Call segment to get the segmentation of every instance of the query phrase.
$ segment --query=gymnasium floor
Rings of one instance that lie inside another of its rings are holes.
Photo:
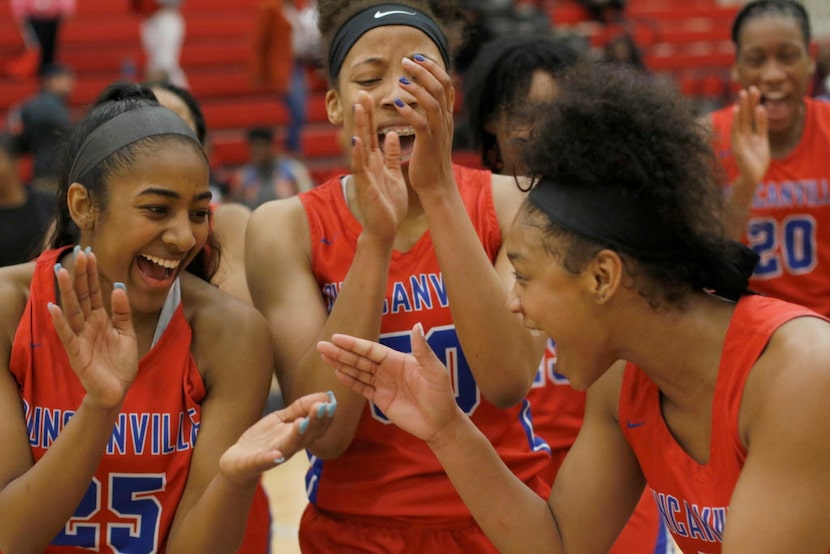
[[[304,487],[304,477],[308,462],[307,457],[303,451],[295,455],[284,464],[271,470],[264,474],[264,483],[270,501],[272,517],[272,554],[300,554],[297,534],[300,517],[306,504],[306,499]]]

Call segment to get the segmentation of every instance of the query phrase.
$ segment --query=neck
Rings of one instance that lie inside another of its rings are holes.
[[[771,155],[773,159],[780,159],[785,157],[791,153],[800,142],[804,129],[806,117],[806,105],[802,102],[799,107],[799,112],[793,125],[789,128],[779,133],[770,133],[769,136]]]
[[[689,298],[687,307],[683,311],[673,308],[656,313],[643,301],[639,309],[650,313],[633,314],[621,321],[642,321],[641,325],[627,325],[619,344],[627,345],[622,349],[619,357],[633,362],[653,380],[663,395],[679,406],[691,404],[713,387],[716,379],[726,333],[736,304],[699,293]]]

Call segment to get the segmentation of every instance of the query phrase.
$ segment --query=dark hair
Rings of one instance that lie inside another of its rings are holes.
[[[481,152],[482,164],[492,170],[491,157],[487,154],[498,147],[495,135],[485,129],[488,120],[501,110],[516,107],[517,102],[523,102],[529,91],[534,71],[543,70],[554,76],[563,69],[576,63],[579,58],[578,52],[562,39],[543,37],[530,37],[514,38],[496,38],[484,44],[463,76],[463,102],[468,115],[470,138],[473,147]]]
[[[466,20],[464,12],[455,0],[390,0],[386,2],[379,0],[318,0],[317,6],[318,12],[318,26],[321,36],[322,49],[326,63],[325,71],[329,74],[328,61],[328,52],[335,34],[353,15],[367,8],[387,3],[393,3],[413,7],[435,20],[442,29],[449,42],[452,51],[460,44],[462,29]],[[331,82],[330,86],[336,86],[337,82]]]
[[[680,304],[690,292],[702,289],[715,269],[737,257],[740,245],[726,239],[720,219],[723,203],[715,168],[715,159],[707,135],[696,121],[690,102],[684,98],[668,83],[653,79],[628,65],[616,64],[592,64],[573,67],[560,74],[558,98],[544,109],[525,154],[530,174],[536,183],[542,178],[566,189],[579,187],[593,191],[595,195],[623,195],[636,199],[637,208],[629,214],[617,214],[633,226],[656,228],[674,248],[665,259],[652,259],[634,252],[622,253],[609,243],[590,239],[550,220],[543,211],[526,201],[523,207],[524,212],[545,214],[547,234],[565,239],[560,251],[551,243],[544,245],[548,251],[561,257],[564,267],[578,274],[600,249],[609,248],[620,253],[639,292],[655,307],[663,301]],[[647,276],[645,281],[636,279],[638,272]]]
[[[744,5],[737,14],[733,22],[731,30],[731,38],[736,48],[740,50],[740,33],[746,23],[751,20],[765,15],[777,15],[785,17],[791,17],[796,20],[801,30],[805,46],[809,46],[811,39],[810,20],[806,9],[799,3],[793,0],[754,0]]]
[[[272,129],[268,127],[254,127],[248,130],[246,137],[248,141],[259,141],[272,142],[274,138],[274,133]]]
[[[80,231],[72,219],[68,207],[68,189],[71,184],[69,175],[75,156],[88,136],[102,124],[123,113],[139,108],[159,105],[151,90],[141,85],[123,82],[117,82],[110,85],[98,96],[89,112],[73,129],[64,145],[63,160],[58,183],[57,198],[56,223],[50,242],[52,249],[78,243]],[[108,187],[110,178],[114,173],[128,169],[145,152],[148,145],[156,141],[160,137],[149,137],[123,147],[84,174],[82,183],[88,191],[96,209],[104,210],[108,202]],[[208,243],[187,267],[188,271],[208,282],[218,269],[220,247],[210,233]],[[164,135],[160,139],[178,141],[196,146],[193,141],[178,135]]]
[[[152,81],[144,83],[144,86],[151,89],[156,88],[167,90],[181,99],[188,108],[193,119],[196,129],[195,129],[198,140],[204,147],[206,135],[206,125],[204,115],[197,100],[189,90],[166,81]]]

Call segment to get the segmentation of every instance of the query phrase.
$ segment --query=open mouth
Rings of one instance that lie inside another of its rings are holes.
[[[385,142],[387,134],[394,131],[398,135],[399,139],[401,152],[401,162],[407,162],[411,156],[414,145],[415,137],[415,130],[411,127],[402,127],[400,128],[390,128],[381,130],[378,132],[379,142],[381,149],[384,150]]]
[[[176,274],[176,270],[180,264],[181,260],[174,260],[162,258],[146,254],[141,254],[136,257],[136,265],[145,280],[152,286],[169,286]]]
[[[764,106],[769,120],[774,121],[786,120],[790,117],[792,109],[788,97],[778,96],[771,97],[766,95],[761,97],[761,102]]]

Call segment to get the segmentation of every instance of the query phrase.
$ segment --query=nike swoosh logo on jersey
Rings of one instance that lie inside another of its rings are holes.
[[[626,424],[629,429],[631,429],[639,427],[645,424],[645,421],[633,422],[631,420],[627,420]]]
[[[374,18],[377,19],[385,17],[392,14],[400,14],[411,15],[413,16],[417,14],[414,12],[410,12],[398,10],[394,10],[383,12],[379,10],[374,14]]]

